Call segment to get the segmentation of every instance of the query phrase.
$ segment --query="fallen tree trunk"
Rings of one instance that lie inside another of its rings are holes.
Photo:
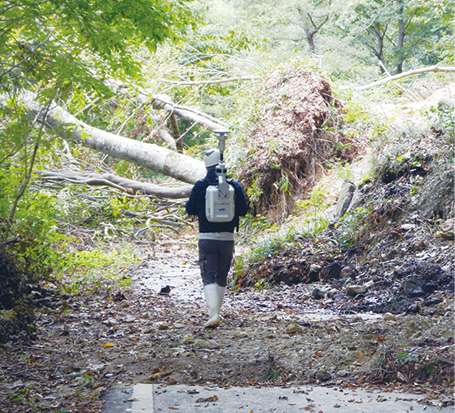
[[[89,173],[79,173],[75,171],[37,171],[41,178],[45,180],[59,181],[63,181],[78,185],[101,186],[108,186],[116,188],[125,192],[141,193],[142,194],[172,199],[187,198],[191,192],[192,186],[188,185],[174,188],[165,187],[148,183],[136,181],[107,173],[103,174]]]
[[[405,77],[418,74],[432,71],[433,72],[455,72],[455,67],[444,67],[433,66],[425,68],[416,69],[405,72],[392,76],[388,77],[372,83],[356,88],[356,90],[365,90],[370,89],[376,86]]]
[[[130,139],[104,131],[86,124],[64,110],[59,105],[54,105],[49,109],[44,118],[39,120],[52,128],[63,138],[72,140],[82,145],[117,158],[125,160],[187,183],[193,184],[205,175],[205,168],[203,162],[156,145]],[[30,110],[39,113],[42,109],[36,98],[36,94],[26,91],[21,94],[21,98],[25,106]]]
[[[440,98],[438,101],[438,106],[440,106],[445,105],[450,107],[455,108],[455,99],[445,98]]]

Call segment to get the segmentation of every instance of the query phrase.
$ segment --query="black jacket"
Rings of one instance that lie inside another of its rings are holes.
[[[220,232],[234,232],[234,230],[239,224],[239,216],[245,216],[248,211],[248,206],[244,192],[239,183],[228,178],[227,182],[234,187],[235,193],[235,215],[233,220],[229,222],[217,223],[209,222],[206,217],[205,212],[205,200],[206,188],[211,184],[215,184],[219,181],[214,168],[209,169],[205,178],[196,182],[193,188],[188,201],[185,206],[186,212],[190,215],[198,215],[199,223],[199,233]]]

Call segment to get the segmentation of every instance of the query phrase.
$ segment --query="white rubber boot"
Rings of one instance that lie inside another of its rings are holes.
[[[214,328],[219,326],[220,320],[220,313],[219,315],[220,307],[220,303],[218,287],[219,286],[215,283],[204,286],[204,293],[208,309],[209,315],[209,319],[204,325],[205,328]]]
[[[218,286],[218,291],[219,305],[219,314],[222,306],[222,305],[226,289],[226,287],[224,287]],[[221,315],[220,318],[222,318]]]

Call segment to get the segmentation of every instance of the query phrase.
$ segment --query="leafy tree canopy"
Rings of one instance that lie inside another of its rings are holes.
[[[155,51],[158,44],[162,43],[167,39],[176,40],[182,37],[187,27],[196,25],[197,19],[190,9],[190,0],[48,0],[44,1],[28,0],[5,0],[0,7],[0,18],[2,29],[0,40],[0,81],[3,90],[15,87],[21,88],[36,85],[47,88],[58,85],[60,90],[73,83],[85,91],[96,89],[98,93],[108,93],[108,89],[102,86],[99,78],[107,74],[115,74],[117,78],[138,75],[140,68],[140,60],[135,53],[138,46],[144,46],[150,51]]]

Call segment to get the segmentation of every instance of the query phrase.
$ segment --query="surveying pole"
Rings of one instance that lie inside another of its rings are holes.
[[[231,131],[227,130],[215,130],[214,132],[217,136],[219,143],[220,161],[216,169],[216,175],[217,173],[219,183],[218,188],[221,196],[226,197],[229,190],[229,185],[226,181],[227,173],[227,169],[224,163],[224,158],[225,142],[227,138]]]

